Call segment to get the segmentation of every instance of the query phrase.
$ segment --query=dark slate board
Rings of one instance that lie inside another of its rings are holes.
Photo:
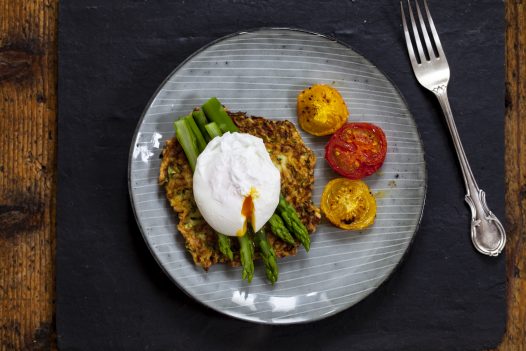
[[[58,344],[61,350],[248,350],[343,350],[479,350],[497,345],[505,330],[505,257],[489,258],[474,252],[469,239],[469,211],[463,200],[465,192],[451,143],[437,101],[417,84],[412,74],[403,42],[398,1],[254,1],[123,1],[61,1],[59,24],[59,102],[57,286],[56,296]],[[425,213],[419,232],[406,259],[390,279],[367,299],[350,309],[325,320],[303,325],[273,327],[252,324],[225,317],[198,304],[173,285],[156,264],[139,233],[129,202],[127,183],[128,152],[135,127],[145,105],[159,84],[185,57],[209,42],[229,33],[261,26],[299,27],[334,36],[361,52],[389,76],[402,91],[416,120],[425,146],[429,183]],[[450,97],[465,148],[480,186],[486,190],[490,206],[501,219],[504,214],[503,136],[504,74],[503,51],[504,18],[502,1],[431,1],[430,5],[452,69]]]

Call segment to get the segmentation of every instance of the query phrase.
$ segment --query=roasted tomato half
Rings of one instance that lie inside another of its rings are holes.
[[[376,202],[374,197],[371,193],[369,188],[362,180],[352,180],[345,178],[337,178],[329,182],[325,187],[322,195],[321,204],[321,210],[329,221],[339,228],[350,230],[358,230],[363,229],[373,224],[376,214]]]
[[[328,85],[314,85],[302,91],[297,98],[297,112],[300,126],[305,131],[313,135],[320,136],[332,134],[342,126],[347,120],[349,113],[346,105],[340,93],[334,88]]]
[[[387,143],[385,135],[381,128],[369,123],[348,123],[338,130],[331,138],[325,148],[325,158],[333,169],[343,176],[352,179],[360,179],[369,176],[378,170],[382,165],[385,159],[387,150]]]

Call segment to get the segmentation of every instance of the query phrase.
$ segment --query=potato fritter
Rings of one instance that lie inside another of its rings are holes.
[[[314,181],[314,169],[316,161],[315,155],[304,143],[294,125],[288,121],[274,121],[260,117],[247,117],[245,113],[240,112],[232,113],[228,113],[241,131],[262,138],[273,162],[280,171],[281,175],[281,192],[296,209],[300,218],[310,233],[314,232],[321,218],[319,209],[312,203],[312,189]],[[194,200],[192,186],[192,172],[181,146],[175,137],[166,142],[162,155],[159,180],[160,184],[164,185],[167,197],[172,207],[179,215],[178,229],[185,239],[185,244],[195,263],[206,270],[212,265],[218,263],[226,263],[232,266],[240,266],[237,240],[232,240],[234,257],[232,261],[222,255],[218,248],[217,237],[214,232],[201,215]],[[268,225],[269,241],[278,257],[296,255],[299,244],[289,245],[273,235]]]

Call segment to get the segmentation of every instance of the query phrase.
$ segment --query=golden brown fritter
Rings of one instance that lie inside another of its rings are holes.
[[[302,221],[306,226],[310,233],[314,231],[321,218],[319,209],[312,203],[312,188],[314,181],[314,168],[316,161],[315,155],[304,143],[293,124],[288,121],[274,121],[258,117],[248,117],[242,112],[228,113],[241,131],[262,138],[274,164],[278,167],[281,173],[281,192],[296,209]],[[201,215],[194,201],[192,186],[192,172],[181,146],[174,137],[166,143],[162,155],[159,181],[165,188],[166,194],[170,204],[179,216],[178,229],[185,239],[186,247],[192,256],[195,263],[205,269],[216,263],[226,263],[236,267],[240,264],[238,251],[237,240],[232,240],[234,248],[234,258],[232,262],[222,255],[218,248],[217,237],[212,229],[205,221]],[[277,256],[282,257],[295,255],[299,244],[290,245],[271,234],[271,230],[268,227],[269,241],[273,247]]]

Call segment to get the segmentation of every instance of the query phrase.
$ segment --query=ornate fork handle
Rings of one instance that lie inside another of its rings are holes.
[[[471,238],[474,245],[477,250],[482,253],[491,256],[496,256],[501,252],[505,245],[506,241],[506,233],[501,223],[498,219],[490,210],[487,205],[484,191],[478,187],[462,145],[453,117],[447,94],[447,85],[443,84],[432,90],[437,97],[443,110],[448,127],[451,134],[461,167],[466,187],[466,191],[465,200],[471,208],[472,217],[471,226]]]

